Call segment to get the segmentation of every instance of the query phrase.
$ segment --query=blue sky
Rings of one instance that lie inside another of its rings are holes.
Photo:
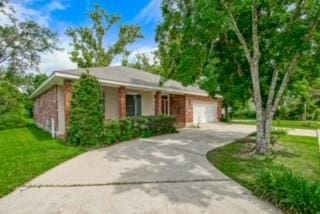
[[[44,72],[50,74],[53,70],[76,67],[68,58],[68,52],[70,48],[69,44],[70,40],[65,34],[66,29],[69,27],[85,26],[89,25],[90,21],[87,15],[94,7],[95,4],[99,4],[110,13],[119,15],[122,17],[121,24],[136,24],[141,26],[144,37],[128,47],[133,53],[133,54],[141,52],[150,52],[156,48],[155,37],[155,30],[157,25],[161,20],[161,9],[160,11],[161,0],[11,0],[11,3],[17,14],[20,19],[32,19],[44,26],[48,27],[59,34],[60,42],[60,46],[65,50],[43,55],[40,67],[41,72]],[[117,40],[118,28],[112,28],[107,38],[106,43],[111,44]],[[113,64],[119,64],[120,59],[118,58],[114,60]]]

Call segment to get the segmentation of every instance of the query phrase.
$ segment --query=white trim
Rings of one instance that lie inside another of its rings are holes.
[[[65,94],[64,88],[63,86],[59,86],[57,87],[58,107],[58,121],[57,125],[58,135],[62,135],[65,134],[65,105],[64,92]]]
[[[41,84],[41,85],[28,97],[33,98],[38,92],[39,91],[46,85],[55,77],[55,73],[53,73],[50,77]]]
[[[170,104],[169,100],[170,98],[169,94],[164,93],[166,94],[162,94],[160,95],[161,103],[161,110],[162,112],[162,104],[163,106],[162,96],[166,96],[167,98],[167,99],[166,106],[167,104],[166,108],[167,114],[165,115],[170,115]],[[160,113],[164,114],[163,113],[163,112]]]
[[[131,87],[139,89],[148,89],[152,90],[161,91],[169,93],[182,94],[196,95],[201,96],[209,96],[209,94],[207,93],[201,93],[186,91],[182,90],[178,90],[168,89],[161,87],[143,86],[141,85],[128,83],[117,81],[108,80],[102,79],[98,79],[99,82],[105,84],[107,85],[105,86],[117,86],[121,85],[122,86]],[[54,72],[39,88],[34,91],[30,97],[32,98],[36,96],[41,89],[53,79],[56,77],[64,78],[69,79],[78,79],[81,77],[80,76],[68,74],[66,74],[58,72]]]

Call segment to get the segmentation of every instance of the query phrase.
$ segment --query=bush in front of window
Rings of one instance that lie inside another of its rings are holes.
[[[69,143],[76,145],[98,145],[103,143],[104,118],[103,101],[103,93],[98,81],[96,78],[88,73],[81,75],[80,79],[73,84],[71,104],[71,109],[69,125],[68,134],[67,138]]]
[[[149,137],[164,134],[174,133],[177,132],[175,125],[175,117],[171,116],[166,116],[149,116],[131,117],[121,120],[112,121],[108,121],[105,125],[104,132],[104,142],[107,144],[112,144],[118,142],[124,141],[140,137]]]

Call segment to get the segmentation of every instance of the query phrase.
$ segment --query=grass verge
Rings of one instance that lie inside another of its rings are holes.
[[[283,120],[274,120],[273,123],[273,127],[289,128],[296,129],[310,129],[314,130],[316,129],[320,129],[320,124],[319,122],[311,121],[301,121]],[[247,119],[249,120],[243,119],[236,119],[229,122],[231,123],[247,125],[256,125],[256,121],[252,119]]]
[[[318,157],[318,151],[316,138],[312,137],[296,136],[281,136],[276,144],[273,146],[271,154],[263,157],[251,154],[255,145],[255,141],[254,137],[248,137],[214,150],[208,153],[207,157],[210,162],[225,174],[244,186],[251,190],[259,196],[270,201],[288,213],[312,213],[320,207],[320,167]]]
[[[17,187],[20,186],[53,167],[85,151],[86,149],[68,146],[56,139],[51,138],[49,134],[41,130],[32,124],[24,128],[10,129],[0,131],[0,161],[1,165],[0,170],[0,197],[4,196]]]

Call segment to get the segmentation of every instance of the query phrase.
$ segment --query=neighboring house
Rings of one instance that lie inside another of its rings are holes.
[[[172,115],[176,117],[177,126],[186,126],[194,124],[218,121],[221,116],[221,112],[222,98],[212,98],[204,91],[196,87],[189,86],[185,87],[179,82],[171,80],[166,81],[161,87],[159,83],[161,76],[132,68],[120,66],[107,67],[84,69],[77,69],[56,71],[30,96],[35,99],[34,106],[34,117],[38,126],[49,130],[54,130],[56,136],[62,136],[66,133],[71,104],[72,88],[72,82],[80,77],[81,73],[89,70],[90,74],[95,76],[98,80],[102,87],[104,92],[105,119],[119,119],[127,117],[145,115]]]

